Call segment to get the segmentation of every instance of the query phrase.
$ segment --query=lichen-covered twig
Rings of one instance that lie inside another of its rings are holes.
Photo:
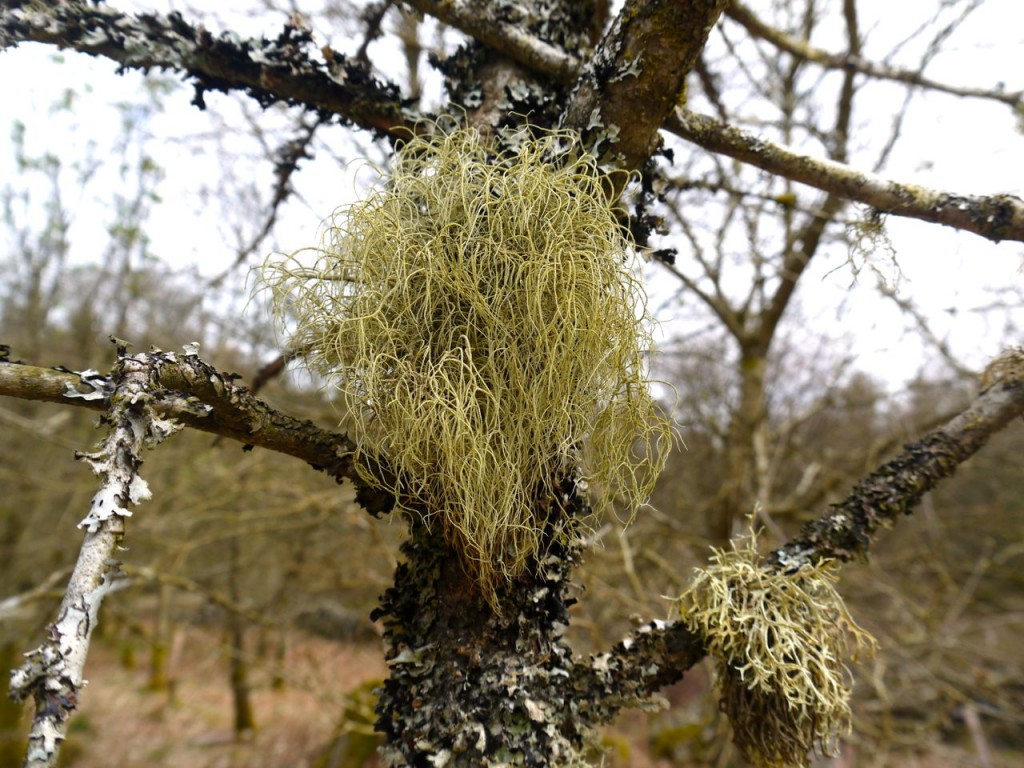
[[[1003,240],[1024,241],[1024,200],[1009,194],[981,196],[957,194],[899,182],[831,160],[810,157],[709,117],[679,107],[673,112],[666,125],[670,131],[713,152],[726,155],[778,175],[870,206],[880,212],[936,223],[971,232],[997,242]]]
[[[408,5],[443,22],[469,35],[529,69],[543,73],[562,83],[571,81],[577,73],[580,63],[576,57],[528,33],[521,24],[515,24],[499,17],[499,10],[503,4],[473,3],[464,0],[407,0]]]
[[[842,562],[865,556],[879,529],[892,526],[901,516],[909,514],[927,492],[955,472],[956,468],[983,447],[992,436],[1024,413],[1024,347],[1009,351],[991,363],[982,382],[984,389],[963,411],[944,425],[905,447],[900,454],[857,484],[845,500],[831,507],[824,516],[806,526],[799,536],[773,552],[769,559],[769,564],[791,571],[831,558]]]
[[[255,397],[244,387],[234,383],[233,376],[219,372],[199,358],[192,347],[187,354],[160,353],[160,364],[154,369],[155,381],[164,391],[151,405],[156,412],[192,428],[298,458],[340,481],[348,477],[356,485],[357,501],[372,514],[379,515],[390,510],[393,500],[385,493],[369,489],[356,478],[352,462],[353,443],[346,435],[319,428],[312,423],[287,416]],[[110,378],[95,371],[74,372],[64,369],[41,368],[0,359],[0,395],[105,410],[112,390]]]
[[[10,694],[19,701],[31,696],[35,703],[35,715],[29,735],[25,768],[55,767],[71,713],[76,709],[78,695],[85,682],[82,676],[91,637],[103,598],[119,583],[120,568],[115,556],[125,530],[125,519],[133,514],[129,508],[149,498],[148,486],[138,473],[143,446],[161,441],[179,426],[161,418],[150,408],[152,362],[147,355],[128,356],[121,347],[106,419],[111,429],[98,452],[79,455],[103,481],[93,498],[87,515],[78,526],[86,530],[82,547],[55,622],[49,625],[47,641],[28,654],[24,665],[11,673]]]
[[[195,88],[194,104],[204,107],[204,92],[242,90],[264,106],[278,102],[301,105],[384,135],[400,129],[407,132],[416,124],[396,85],[378,80],[366,66],[325,48],[324,57],[314,55],[310,30],[289,22],[276,38],[243,39],[229,32],[216,36],[200,25],[192,25],[175,12],[166,16],[150,13],[130,15],[104,4],[67,2],[49,5],[36,3],[0,8],[0,50],[27,41],[47,43],[111,59],[126,69],[166,68],[187,73]]]
[[[608,651],[593,656],[589,664],[580,664],[575,669],[572,684],[579,698],[579,716],[594,725],[610,722],[622,709],[642,706],[661,689],[680,680],[686,671],[703,659],[706,654],[704,638],[681,622],[656,620],[644,625],[623,639]]]
[[[864,554],[881,527],[889,527],[900,517],[910,512],[923,495],[984,446],[990,437],[1024,414],[1024,347],[1009,351],[990,364],[982,381],[982,392],[959,414],[943,426],[906,447],[902,453],[859,483],[844,501],[830,508],[822,518],[806,527],[802,534],[770,554],[764,561],[769,570],[792,574],[817,567],[825,560],[844,562]],[[586,712],[603,723],[624,707],[637,705],[660,687],[678,680],[685,671],[703,658],[705,638],[681,621],[651,623],[626,638],[608,652],[594,657],[589,667],[577,667],[574,687],[592,698]]]
[[[325,123],[327,118],[323,115],[300,119],[299,129],[294,137],[286,141],[277,148],[273,155],[275,181],[270,200],[263,215],[263,221],[257,232],[239,248],[231,265],[208,283],[211,288],[219,286],[231,274],[250,259],[261,249],[275,226],[284,204],[292,195],[294,191],[292,180],[298,171],[300,163],[312,157],[311,145],[318,129]]]

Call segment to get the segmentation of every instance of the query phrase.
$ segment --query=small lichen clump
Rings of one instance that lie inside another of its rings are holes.
[[[512,149],[498,150],[475,130],[435,131],[433,136],[413,139],[398,150],[388,182],[365,200],[336,214],[313,267],[301,267],[299,255],[271,269],[267,278],[279,308],[295,321],[295,340],[315,368],[332,378],[343,392],[362,455],[384,457],[395,476],[391,488],[401,500],[412,498],[439,523],[488,598],[493,601],[500,581],[516,577],[539,552],[544,524],[538,501],[557,497],[556,489],[581,470],[598,506],[615,497],[630,517],[646,499],[663,462],[671,432],[649,397],[644,361],[650,347],[644,293],[632,271],[633,251],[606,193],[607,181],[590,158],[567,152],[579,139],[570,133],[524,134]]]
[[[756,540],[753,536],[745,546],[734,543],[731,551],[715,551],[710,565],[698,571],[694,584],[678,601],[683,623],[706,639],[708,653],[718,661],[718,702],[733,726],[735,742],[747,759],[761,766],[805,766],[809,753],[836,754],[839,736],[850,729],[851,676],[846,663],[860,652],[874,650],[875,640],[853,621],[834,585],[838,577],[833,562],[803,566],[793,574],[768,569],[756,550]]]

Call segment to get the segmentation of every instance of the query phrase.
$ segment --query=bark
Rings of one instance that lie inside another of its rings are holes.
[[[567,83],[574,79],[580,65],[579,60],[561,47],[542,40],[527,31],[523,19],[514,17],[506,18],[502,16],[516,9],[488,3],[474,3],[467,0],[407,0],[408,5],[443,22],[463,32],[508,58],[535,72],[541,73],[561,83]]]
[[[123,352],[113,379],[109,435],[99,452],[80,455],[103,480],[84,520],[78,525],[86,531],[80,553],[55,622],[48,627],[48,636],[44,643],[26,655],[28,660],[11,674],[10,693],[17,700],[33,697],[35,713],[28,740],[25,768],[51,768],[56,765],[61,744],[84,681],[82,676],[91,638],[104,597],[115,588],[122,576],[116,555],[124,534],[125,519],[133,514],[129,508],[149,498],[148,487],[138,474],[143,446],[161,441],[174,430],[173,425],[159,419],[147,406],[151,396],[150,361],[146,356],[127,358]]]
[[[744,345],[741,339],[741,352],[738,364],[739,397],[730,418],[729,433],[726,449],[727,472],[715,504],[709,508],[708,528],[715,546],[723,547],[733,535],[736,520],[752,512],[758,501],[755,491],[755,464],[756,436],[766,422],[765,397],[767,361],[767,345]]]
[[[172,353],[158,353],[154,362],[154,377],[162,392],[151,405],[161,416],[175,420],[186,426],[239,441],[247,447],[261,447],[298,458],[340,481],[347,478],[355,484],[358,500],[375,516],[389,511],[393,502],[390,496],[374,491],[357,478],[351,458],[354,445],[347,436],[319,428],[308,421],[300,421],[275,410],[234,382],[237,376],[216,371],[191,351],[183,355]],[[0,358],[0,394],[26,399],[80,406],[102,411],[109,407],[114,386],[112,377],[95,371],[75,372],[63,369],[35,367]]]
[[[374,77],[369,67],[324,47],[321,57],[314,55],[310,31],[289,21],[276,38],[242,39],[230,33],[215,36],[203,27],[187,23],[179,13],[128,15],[108,6],[69,2],[42,8],[32,5],[0,8],[0,50],[25,41],[42,42],[113,60],[124,70],[161,68],[184,72],[195,89],[194,104],[203,108],[205,92],[241,90],[265,106],[279,102],[301,106],[382,135],[414,129],[415,116],[410,114],[397,86]]]
[[[746,131],[683,108],[677,108],[666,125],[672,132],[713,152],[726,155],[778,175],[870,206],[878,212],[917,219],[968,231],[996,242],[1004,240],[1024,241],[1024,200],[1009,194],[983,196],[958,194],[890,180],[869,172],[856,170],[843,163],[803,155],[781,145],[774,144]]]
[[[631,170],[643,164],[659,146],[658,132],[683,94],[687,75],[693,68],[706,43],[711,30],[726,4],[726,0],[701,0],[693,2],[627,0],[581,75],[563,116],[563,125],[580,131],[584,138],[584,145],[605,162],[618,169]]]
[[[800,536],[773,552],[770,563],[792,571],[806,563],[829,558],[845,562],[867,555],[871,543],[881,529],[890,527],[902,517],[910,514],[925,494],[955,472],[956,468],[983,447],[992,436],[1024,413],[1024,349],[1012,350],[989,366],[991,380],[983,392],[967,408],[944,425],[905,447],[902,453],[861,481],[844,501],[831,507],[821,518],[805,527]]]

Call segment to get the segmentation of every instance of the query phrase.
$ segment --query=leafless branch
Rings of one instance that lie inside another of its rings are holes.
[[[857,53],[835,54],[810,45],[806,42],[762,22],[753,11],[739,0],[732,0],[725,14],[745,28],[752,36],[766,41],[783,51],[799,58],[829,69],[851,71],[873,78],[898,82],[962,97],[970,97],[997,101],[1017,110],[1024,109],[1024,92],[1000,92],[999,90],[952,86],[926,78],[920,72],[887,67],[866,60]]]
[[[346,477],[356,485],[358,501],[373,515],[390,511],[392,501],[388,495],[373,491],[358,481],[352,462],[353,444],[346,435],[331,432],[283,414],[255,397],[245,388],[234,383],[231,375],[218,372],[194,354],[159,353],[159,364],[154,367],[154,385],[161,390],[151,406],[162,416],[172,418],[186,426],[239,441],[247,446],[263,448],[298,458],[340,481]],[[113,389],[111,378],[95,371],[75,372],[62,369],[48,369],[0,360],[0,394],[17,398],[80,406],[102,411],[108,408]]]
[[[864,555],[881,528],[888,527],[912,511],[923,495],[954,473],[957,467],[980,450],[992,436],[1024,414],[1024,349],[1014,349],[993,362],[982,382],[983,390],[957,417],[906,447],[902,453],[857,484],[845,500],[835,505],[797,537],[773,552],[768,561],[770,566],[787,572],[829,557],[845,562]],[[658,688],[673,683],[704,656],[703,641],[680,622],[653,622],[628,636],[609,651],[595,656],[588,667],[578,669],[577,690],[594,691],[588,714],[598,720],[610,720],[620,709],[648,699]]]
[[[61,568],[51,574],[41,583],[21,593],[0,599],[0,621],[7,621],[21,614],[30,603],[40,601],[54,596],[54,591],[58,584],[66,578],[71,569]]]
[[[276,224],[281,207],[293,192],[291,181],[301,161],[311,157],[309,149],[317,130],[325,122],[322,116],[303,123],[298,135],[287,141],[278,148],[274,156],[274,168],[275,182],[270,202],[264,214],[263,224],[250,240],[240,248],[233,263],[223,272],[208,283],[211,288],[219,286],[236,269],[247,262],[257,251],[270,234]]]
[[[527,68],[543,73],[560,82],[571,82],[579,71],[580,63],[578,59],[562,50],[531,35],[520,27],[499,17],[497,3],[472,3],[465,0],[405,0],[406,4],[451,26],[469,35]]]
[[[886,179],[878,175],[857,170],[843,163],[807,156],[701,114],[677,107],[668,121],[667,128],[676,134],[713,152],[724,154],[767,171],[870,206],[880,212],[941,224],[974,233],[997,242],[1003,240],[1024,241],[1024,200],[1009,194],[982,196],[956,194]]]
[[[311,56],[311,31],[288,22],[276,38],[243,39],[227,34],[215,36],[203,27],[188,23],[177,13],[128,15],[108,6],[74,2],[41,7],[37,4],[0,8],[0,50],[27,41],[47,43],[114,60],[125,70],[163,68],[186,72],[195,88],[194,104],[203,108],[205,91],[243,91],[264,106],[281,101],[338,116],[343,121],[383,134],[412,129],[416,117],[408,114],[398,86],[378,80],[365,66],[328,49],[323,49],[325,60]]]
[[[769,560],[773,565],[788,569],[799,568],[801,564],[831,558],[845,562],[866,554],[871,543],[880,528],[890,526],[901,517],[910,513],[922,496],[955,472],[956,468],[983,447],[992,436],[1024,413],[1024,348],[1007,352],[989,366],[987,380],[983,379],[984,390],[967,408],[944,425],[905,447],[902,453],[860,482],[844,501],[831,507],[823,517],[807,526],[800,536],[775,551]]]
[[[35,703],[35,714],[29,735],[25,768],[50,768],[56,765],[71,713],[75,711],[92,634],[104,596],[116,588],[123,576],[115,556],[124,534],[124,520],[132,514],[129,508],[149,498],[148,487],[138,474],[143,447],[163,440],[177,427],[159,417],[148,405],[152,397],[150,377],[152,360],[146,355],[127,357],[122,347],[112,381],[109,414],[110,433],[98,452],[80,455],[103,480],[87,515],[78,526],[87,532],[55,622],[49,625],[47,641],[28,654],[26,663],[11,674],[10,687],[12,697],[20,701],[32,695]]]

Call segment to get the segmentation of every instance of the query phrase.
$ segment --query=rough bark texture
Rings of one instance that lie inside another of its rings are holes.
[[[571,516],[587,512],[578,499],[573,498],[553,515],[547,550],[529,574],[503,591],[500,615],[485,602],[438,532],[413,519],[410,538],[402,548],[406,561],[397,569],[394,586],[385,593],[374,617],[384,619],[387,662],[391,670],[378,702],[378,728],[388,737],[384,754],[390,765],[510,765],[543,766],[567,764],[577,757],[589,724],[578,716],[570,685],[573,663],[571,651],[559,638],[568,622],[569,574],[578,556],[573,546],[560,543]]]
[[[692,2],[628,0],[581,75],[563,118],[563,124],[582,132],[586,146],[596,155],[614,167],[627,170],[639,167],[657,148],[658,132],[684,92],[686,76],[693,67],[725,5],[727,0],[696,0]]]
[[[358,499],[373,515],[389,512],[393,502],[391,496],[374,491],[358,480],[350,457],[354,446],[347,436],[316,427],[312,422],[297,420],[278,411],[251,395],[246,388],[234,383],[235,376],[217,371],[194,354],[163,353],[155,372],[155,381],[162,391],[152,404],[155,411],[188,427],[236,440],[247,446],[265,448],[303,460],[316,469],[327,473],[340,482],[347,478],[356,485]],[[79,372],[26,365],[0,358],[0,395],[78,406],[104,411],[109,408],[113,385],[111,376],[92,371]]]
[[[568,83],[574,79],[580,65],[579,59],[567,52],[563,46],[553,44],[537,37],[526,29],[528,22],[520,7],[495,3],[475,3],[468,0],[407,0],[408,5],[462,31],[511,60],[535,72],[542,73],[559,82]]]
[[[382,82],[371,74],[369,67],[324,49],[326,60],[315,56],[311,50],[312,37],[307,29],[288,23],[277,37],[244,40],[230,33],[215,36],[203,27],[190,24],[178,13],[128,15],[107,6],[68,2],[41,11],[30,5],[0,9],[0,50],[27,41],[48,43],[111,59],[126,70],[164,68],[185,72],[195,87],[194,104],[205,107],[204,94],[209,91],[242,90],[264,106],[279,102],[307,107],[381,134],[413,129],[415,116],[408,115],[397,86]]]
[[[48,637],[44,643],[26,655],[28,660],[11,674],[10,693],[18,701],[31,696],[36,706],[28,741],[25,768],[51,768],[56,765],[72,711],[77,707],[78,694],[84,684],[83,673],[91,639],[103,599],[115,587],[121,576],[116,554],[124,536],[125,519],[133,514],[129,508],[149,498],[148,487],[138,474],[143,446],[163,440],[175,427],[157,419],[148,406],[151,399],[151,357],[127,358],[122,348],[111,391],[112,405],[107,421],[111,431],[98,452],[79,455],[103,481],[79,527],[85,529],[85,537],[56,619],[48,628]]]

